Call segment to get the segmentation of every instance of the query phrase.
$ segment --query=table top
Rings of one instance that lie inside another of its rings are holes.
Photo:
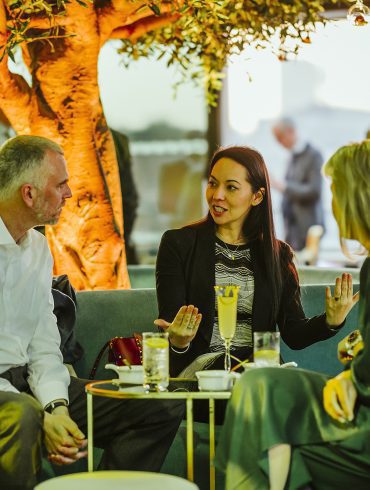
[[[146,392],[142,386],[136,386],[118,383],[118,380],[111,380],[95,381],[86,385],[85,389],[87,393],[96,396],[112,398],[131,399],[131,398],[156,399],[229,399],[231,395],[231,391],[185,391],[184,383],[175,379],[170,379],[169,391],[157,392]]]

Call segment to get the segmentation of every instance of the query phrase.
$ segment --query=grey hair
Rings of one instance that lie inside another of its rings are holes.
[[[63,155],[63,150],[58,144],[46,138],[40,136],[20,135],[7,140],[0,148],[0,201],[8,200],[24,183],[31,183],[37,187],[41,187],[46,176],[38,171],[44,160],[45,154],[49,151],[55,152]]]
[[[276,120],[273,126],[275,128],[283,131],[287,129],[297,129],[297,126],[295,122],[292,118],[288,117],[283,117],[277,120]]]

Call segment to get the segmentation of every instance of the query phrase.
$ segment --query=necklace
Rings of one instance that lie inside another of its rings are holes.
[[[236,250],[230,250],[226,243],[223,240],[222,242],[225,247],[227,251],[227,255],[231,260],[235,260],[235,255],[239,248],[241,244],[237,245],[235,249]]]
[[[238,243],[240,244],[236,246],[235,250],[230,250],[227,244],[223,239],[217,232],[216,234],[223,244],[227,251],[227,255],[231,260],[235,260],[235,255],[241,245],[243,245],[245,242],[243,238],[236,240],[243,243]]]

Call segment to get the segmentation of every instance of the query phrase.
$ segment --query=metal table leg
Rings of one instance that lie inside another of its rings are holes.
[[[215,401],[212,397],[209,400],[209,449],[210,469],[209,467],[210,475],[210,490],[215,490],[215,468],[214,464],[215,452]]]
[[[93,446],[94,448],[93,441],[93,395],[88,392],[87,395],[87,427],[88,447],[87,445],[88,451],[88,472],[94,471]]]
[[[193,443],[193,401],[191,398],[187,398],[186,403],[186,412],[187,424],[186,428],[187,452],[187,479],[190,481],[194,481],[194,466]]]

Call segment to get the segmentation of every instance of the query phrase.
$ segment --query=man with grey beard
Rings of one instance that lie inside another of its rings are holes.
[[[42,439],[51,462],[62,465],[70,464],[86,456],[86,438],[87,420],[85,386],[88,381],[71,377],[63,363],[60,347],[60,338],[53,310],[53,301],[51,293],[52,269],[52,257],[45,237],[32,228],[41,224],[56,224],[65,203],[72,195],[68,182],[68,173],[62,149],[54,142],[38,136],[17,136],[7,141],[0,149],[0,395],[0,472],[2,489],[32,489],[36,483],[41,461]],[[104,451],[99,469],[159,471],[183,415],[183,404],[172,401],[159,401],[153,404],[145,400],[113,400],[99,397],[94,403],[94,440]]]

